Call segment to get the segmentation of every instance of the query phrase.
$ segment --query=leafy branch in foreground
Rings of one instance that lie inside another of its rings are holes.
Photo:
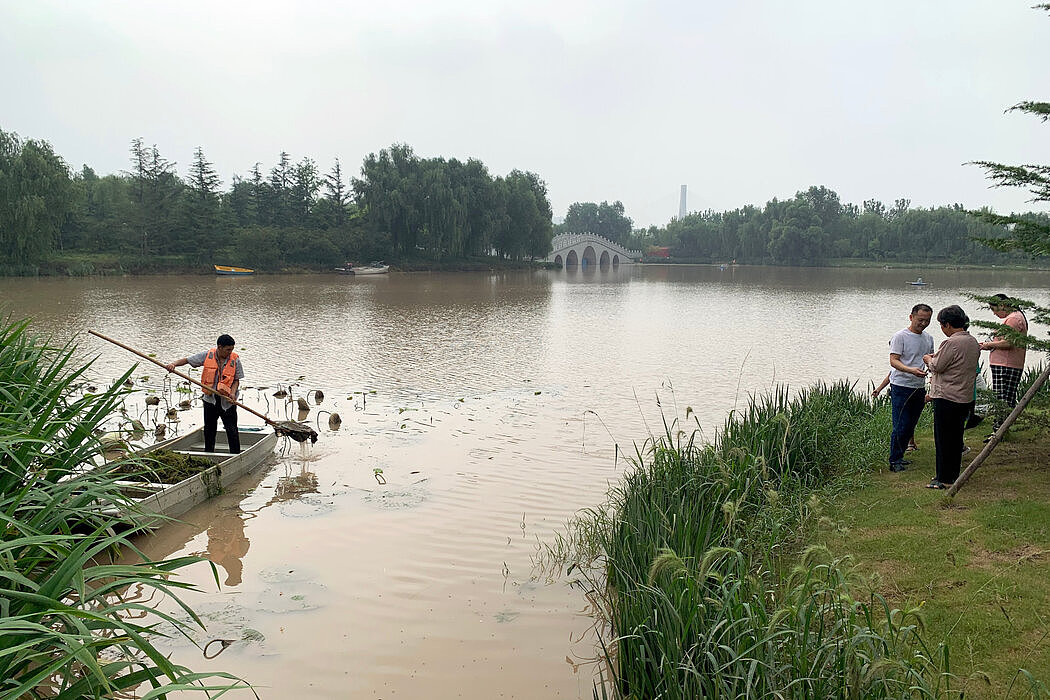
[[[1034,214],[1021,214],[1001,215],[986,211],[970,211],[971,215],[987,223],[1006,227],[1007,235],[996,239],[978,238],[979,242],[994,249],[1006,251],[1014,250],[1023,251],[1037,257],[1050,257],[1050,216]],[[1050,203],[1050,165],[1027,164],[1023,165],[1009,165],[986,161],[974,161],[973,164],[983,168],[995,187],[1015,187],[1027,189],[1032,196],[1029,201],[1035,203]],[[974,322],[979,326],[1000,331],[1013,344],[1022,344],[1041,351],[1050,352],[1050,342],[1040,339],[1015,337],[998,324]],[[1006,111],[1017,111],[1039,117],[1045,124],[1050,118],[1050,102],[1022,101]],[[1019,308],[1031,310],[1034,322],[1050,325],[1050,308],[1020,299],[1010,300]],[[1050,4],[1037,4],[1034,8],[1050,12]],[[975,300],[991,303],[988,298],[972,295]]]
[[[173,617],[144,603],[151,590],[167,595],[199,625],[201,620],[178,598],[178,592],[194,588],[174,577],[179,569],[203,560],[193,557],[150,562],[128,539],[143,529],[117,484],[121,462],[103,466],[102,448],[94,433],[116,410],[122,398],[122,378],[102,394],[80,394],[74,387],[89,366],[74,366],[72,345],[56,347],[30,333],[28,322],[0,319],[0,692],[0,700],[23,698],[102,698],[139,689],[144,699],[179,690],[203,691],[213,698],[246,685],[227,673],[197,674],[172,662],[151,643],[157,625],[165,621],[179,625]],[[130,552],[136,563],[114,563],[117,554]]]

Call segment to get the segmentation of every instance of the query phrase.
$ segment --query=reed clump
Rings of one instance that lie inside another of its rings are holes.
[[[124,395],[123,377],[101,394],[84,394],[76,389],[88,367],[73,364],[74,346],[55,346],[29,332],[28,321],[0,320],[0,572],[0,700],[31,698],[81,698],[124,697],[136,690],[144,700],[180,690],[215,691],[213,697],[235,687],[247,687],[226,673],[197,674],[171,661],[152,644],[155,626],[166,620],[183,630],[182,622],[148,604],[151,591],[165,593],[181,606],[198,625],[201,621],[178,598],[179,591],[193,588],[176,577],[177,570],[202,560],[193,556],[152,562],[134,548],[129,538],[145,526],[136,522],[133,504],[121,493],[122,461],[105,465],[102,446],[94,434],[116,413]],[[134,564],[115,563],[117,552],[132,556]],[[141,472],[147,466],[139,461],[134,467]]]
[[[606,624],[603,679],[595,686],[595,697],[630,698],[957,698],[974,679],[956,678],[951,672],[948,647],[925,640],[920,610],[896,610],[854,575],[852,562],[821,548],[804,548],[805,537],[828,499],[854,486],[883,460],[890,422],[888,401],[870,402],[845,381],[793,394],[783,387],[751,400],[730,416],[712,443],[702,445],[695,434],[685,438],[674,422],[637,452],[634,467],[611,492],[607,504],[578,516],[568,537],[547,553],[582,574]]]

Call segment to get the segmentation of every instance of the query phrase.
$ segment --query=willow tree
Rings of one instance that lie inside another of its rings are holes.
[[[27,269],[42,261],[57,247],[61,227],[71,207],[72,195],[70,174],[64,161],[55,154],[48,142],[20,139],[18,135],[0,130],[0,266],[11,266],[15,269]]]

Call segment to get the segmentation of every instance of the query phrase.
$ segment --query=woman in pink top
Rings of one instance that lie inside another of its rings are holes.
[[[1026,351],[1024,346],[1015,346],[1007,339],[1001,336],[996,336],[990,341],[981,343],[981,350],[990,351],[989,363],[992,371],[993,388],[999,400],[1011,409],[1016,405],[1018,385],[1024,370]],[[994,297],[1004,303],[989,305],[992,312],[1008,326],[1019,333],[1027,335],[1028,323],[1023,312],[1017,307],[1009,304],[1009,296],[999,293]],[[1004,416],[998,414],[994,423],[996,428],[1000,425]]]

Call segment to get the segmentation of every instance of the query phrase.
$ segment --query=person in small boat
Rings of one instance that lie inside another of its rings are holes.
[[[179,359],[164,366],[170,372],[180,366],[203,367],[200,383],[209,388],[203,391],[204,442],[206,452],[214,452],[218,422],[221,417],[225,429],[231,453],[237,454],[241,452],[238,431],[236,405],[230,401],[237,399],[240,382],[244,375],[238,354],[234,352],[235,341],[229,334],[221,334],[212,349]]]

